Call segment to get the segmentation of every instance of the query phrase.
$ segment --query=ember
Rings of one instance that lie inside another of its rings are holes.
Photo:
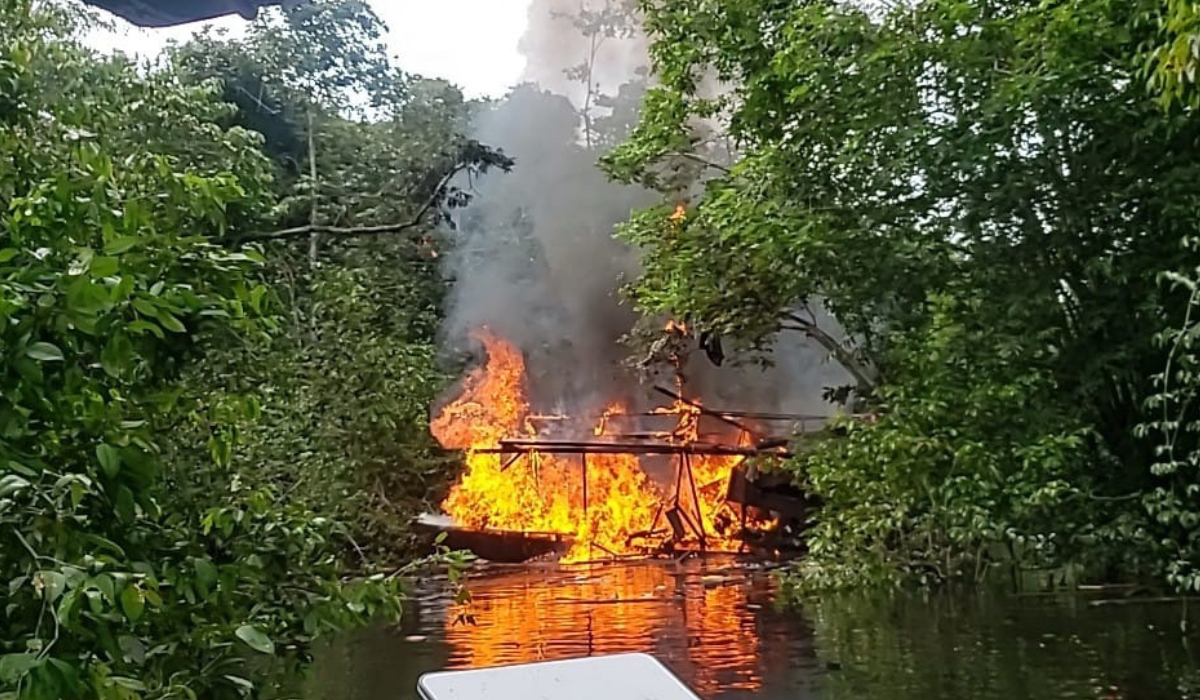
[[[664,330],[669,334],[675,334],[683,336],[688,335],[688,328],[686,324],[682,322],[671,319],[667,321]]]

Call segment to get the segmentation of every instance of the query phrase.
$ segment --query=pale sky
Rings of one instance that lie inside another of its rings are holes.
[[[390,29],[389,46],[400,67],[407,72],[447,79],[462,88],[469,97],[499,96],[518,81],[525,62],[517,47],[525,26],[529,0],[368,0]],[[201,24],[159,29],[140,29],[118,20],[119,28],[116,32],[98,32],[88,40],[90,44],[104,51],[118,50],[151,58],[171,39],[186,40]],[[247,23],[235,16],[210,23],[237,31]]]

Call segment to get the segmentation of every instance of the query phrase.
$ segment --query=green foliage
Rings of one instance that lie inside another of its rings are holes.
[[[1178,245],[1196,229],[1197,121],[1184,111],[1162,111],[1145,88],[1146,47],[1162,39],[1145,6],[1101,0],[1043,4],[926,0],[875,11],[841,3],[673,0],[643,3],[659,83],[646,94],[639,128],[604,163],[613,176],[660,188],[664,204],[633,217],[621,233],[642,251],[643,273],[629,293],[644,314],[669,313],[749,346],[800,339],[817,342],[850,371],[880,421],[821,443],[792,467],[826,503],[813,534],[812,580],[834,584],[865,578],[971,578],[995,562],[1101,576],[1169,576],[1173,584],[1186,585],[1171,562],[1192,557],[1193,501],[1162,502],[1162,467],[1155,467],[1153,430],[1135,430],[1155,413],[1144,405],[1175,341],[1154,342],[1158,328],[1186,328],[1190,305],[1158,284],[1161,270],[1193,270],[1198,252]],[[847,334],[842,341],[801,312],[815,301],[832,311]],[[686,187],[668,177],[683,159],[704,164]],[[1195,380],[1176,361],[1173,401]],[[680,199],[691,202],[684,218],[669,216]],[[719,143],[731,144],[729,165],[720,160]]]
[[[320,105],[337,110],[350,110],[362,97],[377,98],[395,90],[395,69],[391,66],[383,40],[386,29],[367,3],[357,0],[316,0],[283,12],[263,12],[240,41],[206,30],[172,52],[172,59],[196,74],[224,79],[227,98],[241,109],[244,118],[261,119],[274,116],[284,120],[297,113],[288,109],[296,104]]]
[[[436,221],[429,204],[453,206],[465,203],[466,193],[448,186],[448,176],[470,168],[480,173],[490,167],[510,167],[508,159],[460,135],[469,110],[461,93],[446,82],[407,75],[391,64],[380,41],[387,29],[360,0],[319,0],[284,13],[263,13],[241,40],[205,32],[169,52],[173,67],[190,82],[218,81],[227,100],[238,107],[227,122],[254,129],[266,137],[265,151],[272,157],[279,180],[276,225],[317,224],[341,228],[399,223],[423,211]]]
[[[1200,64],[1200,5],[1190,0],[1168,0],[1164,3],[1152,4],[1141,20],[1159,29],[1159,34],[1148,53],[1149,87],[1157,93],[1163,106],[1181,105],[1191,110],[1200,105],[1200,93],[1197,89],[1197,69]]]
[[[359,564],[394,557],[412,543],[407,520],[422,502],[443,486],[452,470],[428,434],[428,409],[445,379],[436,368],[434,347],[445,285],[436,264],[443,244],[431,229],[445,220],[447,210],[465,205],[471,197],[451,181],[455,175],[512,166],[508,158],[460,135],[471,109],[458,90],[443,82],[406,75],[390,64],[376,42],[385,29],[359,2],[313,2],[294,12],[264,15],[241,40],[203,34],[171,52],[172,64],[191,82],[219,81],[239,109],[229,122],[262,128],[278,176],[274,230],[231,237],[231,242],[266,241],[267,274],[274,290],[269,301],[283,318],[282,330],[264,342],[213,350],[191,372],[191,381],[220,391],[253,392],[264,407],[264,417],[244,426],[237,456],[260,467],[255,479],[288,485],[289,497],[348,524],[342,534]]]
[[[1197,482],[1197,471],[1200,467],[1200,423],[1197,419],[1195,402],[1200,384],[1200,349],[1196,346],[1200,332],[1200,268],[1164,272],[1164,280],[1178,295],[1188,295],[1186,312],[1178,327],[1168,327],[1156,339],[1167,351],[1167,359],[1163,371],[1155,376],[1156,391],[1147,400],[1147,421],[1138,431],[1157,439],[1156,459],[1149,469],[1156,477],[1155,487],[1142,496],[1143,503],[1155,523],[1168,580],[1177,588],[1187,591],[1200,591],[1200,486]],[[1189,249],[1195,249],[1197,240],[1188,237],[1183,244]]]
[[[466,106],[444,85],[385,83],[399,74],[377,61],[379,26],[349,3],[320,3],[287,18],[309,43],[264,22],[260,64],[282,45],[313,52],[289,63],[309,93],[288,112],[317,114],[328,177],[375,196],[328,191],[316,213],[335,223],[390,223],[400,216],[414,217],[407,237],[338,241],[317,261],[286,236],[266,249],[243,243],[256,232],[289,223],[298,180],[262,136],[241,126],[244,114],[226,102],[228,76],[167,68],[141,73],[126,59],[97,57],[72,40],[73,25],[53,9],[9,1],[0,6],[0,202],[0,555],[4,634],[0,640],[0,699],[234,697],[261,694],[275,657],[302,655],[315,637],[400,612],[403,566],[380,574],[381,556],[351,558],[360,541],[377,553],[403,548],[404,522],[412,503],[441,482],[441,465],[425,433],[427,407],[441,379],[433,363],[433,342],[441,291],[428,226],[464,196],[446,185],[447,174],[464,167],[508,166],[502,157],[456,136],[454,119]],[[371,83],[375,95],[393,96],[380,123],[356,123],[338,116],[353,91],[367,85],[350,59],[388,69],[365,71],[394,90]]]
[[[290,501],[343,523],[337,535],[347,556],[359,567],[393,559],[412,544],[407,520],[454,472],[428,435],[428,409],[445,380],[436,368],[432,330],[436,322],[434,300],[420,298],[419,278],[395,278],[379,269],[332,267],[320,271],[311,287],[300,291],[296,306],[280,308],[288,314],[286,333],[238,348],[213,348],[189,373],[189,381],[224,392],[254,394],[263,405],[263,415],[240,422],[234,459],[257,466],[253,480],[285,486]],[[183,451],[175,458],[186,464],[190,457]]]
[[[946,297],[931,300],[929,325],[893,340],[893,373],[880,392],[882,419],[876,424],[845,423],[846,437],[823,443],[795,465],[825,502],[811,535],[811,561],[802,564],[803,586],[822,588],[910,579],[932,584],[958,579],[982,581],[989,562],[1028,569],[1055,568],[1065,560],[1103,564],[1095,530],[1106,513],[1087,497],[1094,480],[1082,452],[1088,438],[1081,411],[1066,411],[1057,399],[1052,374],[1014,359],[1046,352],[1043,345],[1028,338],[1019,323],[1007,328],[986,302]]]

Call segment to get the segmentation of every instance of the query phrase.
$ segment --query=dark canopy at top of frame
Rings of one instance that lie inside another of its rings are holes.
[[[294,6],[301,0],[84,0],[87,4],[107,10],[140,27],[165,27],[235,14],[247,19],[254,19],[260,8],[272,5]]]

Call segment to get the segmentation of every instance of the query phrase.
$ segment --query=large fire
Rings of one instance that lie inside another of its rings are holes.
[[[579,561],[597,557],[638,553],[637,539],[653,526],[661,530],[669,526],[659,519],[667,499],[677,498],[680,511],[698,515],[708,550],[732,548],[732,514],[724,499],[725,486],[739,457],[689,456],[690,471],[678,464],[670,484],[656,484],[649,478],[638,456],[631,454],[588,454],[585,468],[581,457],[538,453],[511,456],[487,452],[505,438],[536,437],[526,393],[524,360],[518,349],[485,328],[474,335],[486,348],[487,361],[467,376],[460,398],[445,407],[432,422],[432,432],[445,448],[466,450],[466,466],[463,476],[442,505],[444,512],[466,528],[564,534],[575,542],[564,561]],[[678,424],[668,437],[674,443],[692,443],[698,439],[699,406],[680,401],[658,413],[678,415]],[[624,411],[621,406],[611,405],[591,431],[598,436],[608,436],[609,422]]]

